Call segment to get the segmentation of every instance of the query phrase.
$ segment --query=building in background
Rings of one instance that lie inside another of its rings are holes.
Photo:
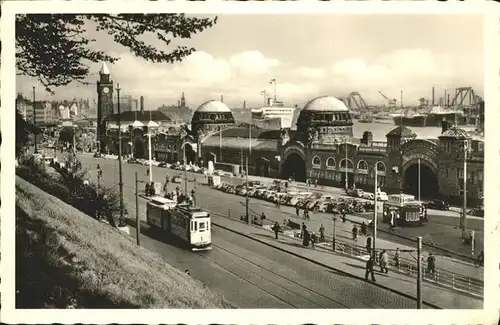
[[[130,95],[121,95],[119,99],[115,97],[115,100],[113,104],[113,113],[116,114],[118,113],[118,100],[120,103],[120,111],[122,112],[133,111],[137,111],[139,108],[139,100],[135,98],[134,98]]]
[[[180,99],[178,100],[177,105],[173,105],[167,106],[163,105],[156,110],[161,112],[170,118],[172,122],[176,124],[189,123],[191,119],[192,113],[191,109],[187,105],[185,96],[183,91]]]

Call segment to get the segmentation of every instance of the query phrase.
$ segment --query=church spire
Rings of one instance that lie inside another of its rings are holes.
[[[102,62],[102,65],[99,73],[102,75],[110,75],[110,71],[108,67],[105,62]]]

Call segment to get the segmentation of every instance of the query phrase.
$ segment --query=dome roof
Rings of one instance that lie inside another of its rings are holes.
[[[400,137],[405,138],[412,138],[416,137],[416,134],[409,128],[405,126],[397,126],[397,127],[391,130],[386,136]]]
[[[205,102],[199,106],[196,110],[196,112],[213,113],[224,113],[231,112],[227,105],[219,101],[214,100],[210,100],[210,101]]]
[[[468,134],[462,129],[454,127],[451,128],[445,131],[440,135],[443,137],[451,137],[459,139],[464,139],[468,138]]]
[[[343,112],[348,112],[349,110],[347,106],[340,100],[334,97],[330,96],[322,96],[314,99],[310,101],[304,106],[303,111],[321,111],[330,112],[334,111]]]

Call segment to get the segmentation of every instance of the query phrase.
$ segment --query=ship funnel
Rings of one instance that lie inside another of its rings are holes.
[[[435,104],[435,89],[433,85],[432,90],[432,106],[436,105]]]
[[[144,98],[142,95],[140,98],[140,111],[143,112],[144,110]]]

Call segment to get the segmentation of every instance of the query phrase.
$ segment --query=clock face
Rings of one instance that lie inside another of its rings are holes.
[[[103,92],[107,94],[108,92],[109,94],[109,88],[108,87],[104,87],[103,90]]]

